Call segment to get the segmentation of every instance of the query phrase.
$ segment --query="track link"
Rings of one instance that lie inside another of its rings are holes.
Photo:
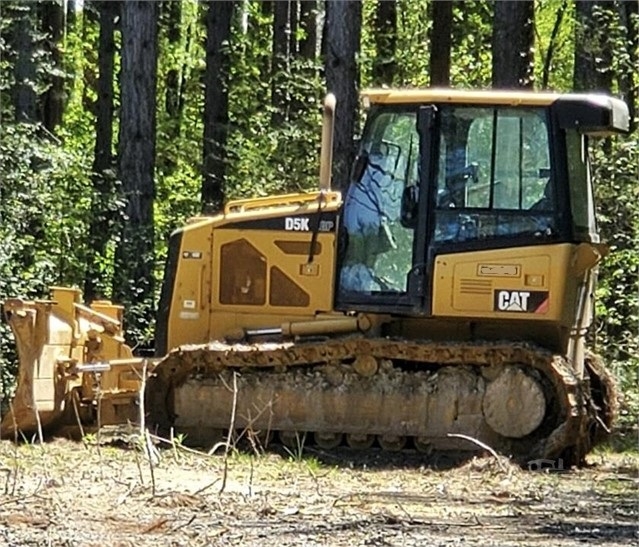
[[[563,458],[565,465],[581,464],[593,441],[593,427],[602,420],[596,413],[608,392],[596,403],[591,396],[588,382],[578,379],[565,359],[532,345],[523,343],[436,343],[425,341],[351,337],[326,341],[243,346],[218,343],[176,348],[156,367],[146,392],[151,419],[162,431],[172,428],[186,432],[196,442],[204,443],[224,430],[280,431],[285,440],[312,434],[320,446],[327,448],[337,445],[345,437],[348,445],[366,448],[377,438],[382,447],[398,451],[407,445],[426,450],[472,450],[478,447],[449,433],[470,436],[519,461]],[[530,377],[542,387],[546,403],[543,419],[535,430],[518,438],[511,438],[497,433],[487,425],[482,406],[486,389],[507,366]],[[597,385],[609,386],[607,377]]]

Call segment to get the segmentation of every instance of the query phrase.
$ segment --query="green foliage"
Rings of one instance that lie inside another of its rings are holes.
[[[534,70],[536,86],[542,88],[544,66],[552,47],[552,54],[549,73],[548,89],[570,89],[572,84],[574,64],[574,3],[566,0],[543,0],[535,2],[535,66]],[[556,26],[556,36],[552,36]]]
[[[321,119],[317,101],[302,97],[299,102],[303,105],[303,110],[298,117],[274,129],[270,124],[271,108],[262,106],[262,112],[253,112],[248,119],[250,124],[245,130],[232,131],[229,140],[229,168],[227,172],[227,198],[273,195],[279,193],[296,192],[316,188],[319,166],[319,138],[321,127]],[[312,88],[308,94],[314,97],[318,95],[318,89]],[[238,117],[234,114],[231,123],[235,128]],[[233,99],[240,99],[241,93],[233,94]]]
[[[492,7],[490,2],[473,2],[474,9],[467,9],[467,3],[457,3],[453,11],[453,48],[451,52],[451,83],[452,87],[473,88],[489,88],[491,83],[491,67]]]
[[[599,224],[603,239],[610,247],[610,255],[606,257],[601,266],[596,309],[597,323],[596,336],[597,350],[603,354],[618,378],[630,409],[639,412],[639,391],[637,387],[639,376],[639,255],[637,251],[639,243],[639,188],[637,181],[639,158],[639,147],[635,133],[632,137],[611,142],[600,143],[593,151],[595,167],[594,176],[599,211]]]
[[[0,22],[0,65],[2,69],[2,79],[0,85],[0,90],[9,90],[15,83],[13,70],[18,54],[18,49],[15,45],[19,33],[26,30],[30,51],[29,61],[33,63],[34,69],[34,78],[26,83],[37,95],[45,92],[50,84],[49,78],[56,69],[52,66],[51,55],[45,46],[46,35],[40,29],[38,23],[38,12],[36,2],[30,3],[13,0],[3,0],[2,4]],[[9,99],[10,95],[4,97],[0,96],[3,101]]]
[[[5,124],[0,144],[0,176],[2,183],[0,204],[1,230],[0,246],[4,258],[1,262],[5,274],[0,279],[0,297],[9,294],[22,294],[45,289],[51,283],[79,283],[82,279],[84,252],[80,243],[84,236],[84,226],[89,204],[88,185],[89,159],[86,155],[63,147],[43,132],[40,126],[27,124]]]
[[[44,132],[40,126],[29,124],[4,124],[0,144],[0,277],[0,301],[10,297],[40,298],[46,296],[50,285],[78,285],[82,283],[85,260],[84,241],[89,202],[88,187],[89,158],[80,152],[66,149]],[[7,326],[3,324],[0,328],[0,367],[3,383],[15,370],[15,358]]]
[[[320,78],[320,65],[316,62],[294,58],[287,70],[277,75],[277,84],[286,94],[290,107],[283,114],[286,122],[275,128],[272,123],[273,108],[268,99],[271,87],[270,60],[271,36],[271,18],[263,14],[258,3],[249,3],[246,26],[236,25],[233,32],[231,48],[231,70],[229,95],[230,111],[230,131],[228,147],[228,166],[225,192],[228,198],[271,195],[284,192],[296,192],[316,187],[319,167],[318,156],[321,119],[320,101],[323,95],[323,84]]]

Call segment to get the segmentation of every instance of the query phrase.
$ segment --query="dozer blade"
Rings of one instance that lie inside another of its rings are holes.
[[[58,364],[56,360],[57,354],[68,354],[72,345],[73,331],[71,326],[52,313],[53,303],[44,301],[28,303],[20,300],[9,300],[4,304],[15,339],[19,360],[16,391],[8,413],[4,417],[0,425],[3,436],[13,435],[19,431],[30,432],[47,429],[60,418],[63,412],[62,404],[67,390],[67,382],[63,375],[59,374]]]
[[[0,436],[11,438],[36,434],[45,435],[65,425],[87,425],[123,423],[128,419],[137,420],[136,404],[141,376],[142,360],[133,358],[130,348],[124,344],[120,324],[121,308],[105,301],[95,302],[90,309],[80,303],[80,291],[74,289],[52,288],[52,300],[25,301],[20,299],[9,299],[4,304],[4,311],[14,335],[19,359],[15,394],[0,425]]]

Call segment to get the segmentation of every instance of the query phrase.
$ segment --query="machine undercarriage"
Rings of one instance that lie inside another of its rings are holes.
[[[587,357],[588,376],[581,382],[564,358],[531,344],[506,342],[466,342],[444,343],[353,335],[284,342],[245,344],[216,343],[180,346],[158,361],[133,358],[116,327],[119,308],[98,302],[96,311],[64,298],[68,293],[60,289],[53,293],[70,307],[65,310],[49,301],[35,302],[13,301],[5,305],[21,352],[19,385],[10,410],[2,421],[2,436],[65,433],[77,427],[89,432],[99,426],[140,423],[140,391],[145,371],[145,424],[161,435],[183,434],[186,443],[207,447],[226,437],[230,429],[267,440],[276,434],[284,444],[314,443],[326,450],[343,444],[363,450],[376,444],[387,450],[415,449],[425,452],[482,450],[481,443],[524,464],[530,460],[563,458],[565,463],[580,464],[594,443],[602,439],[614,419],[617,399],[613,380],[594,354]],[[68,319],[75,315],[76,332],[69,328]]]

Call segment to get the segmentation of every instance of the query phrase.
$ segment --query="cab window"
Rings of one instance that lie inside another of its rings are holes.
[[[435,242],[455,242],[503,237],[512,237],[538,234],[543,237],[552,234],[555,229],[555,204],[547,123],[543,110],[500,107],[481,108],[453,107],[442,109],[439,170],[437,178],[436,217]]]

